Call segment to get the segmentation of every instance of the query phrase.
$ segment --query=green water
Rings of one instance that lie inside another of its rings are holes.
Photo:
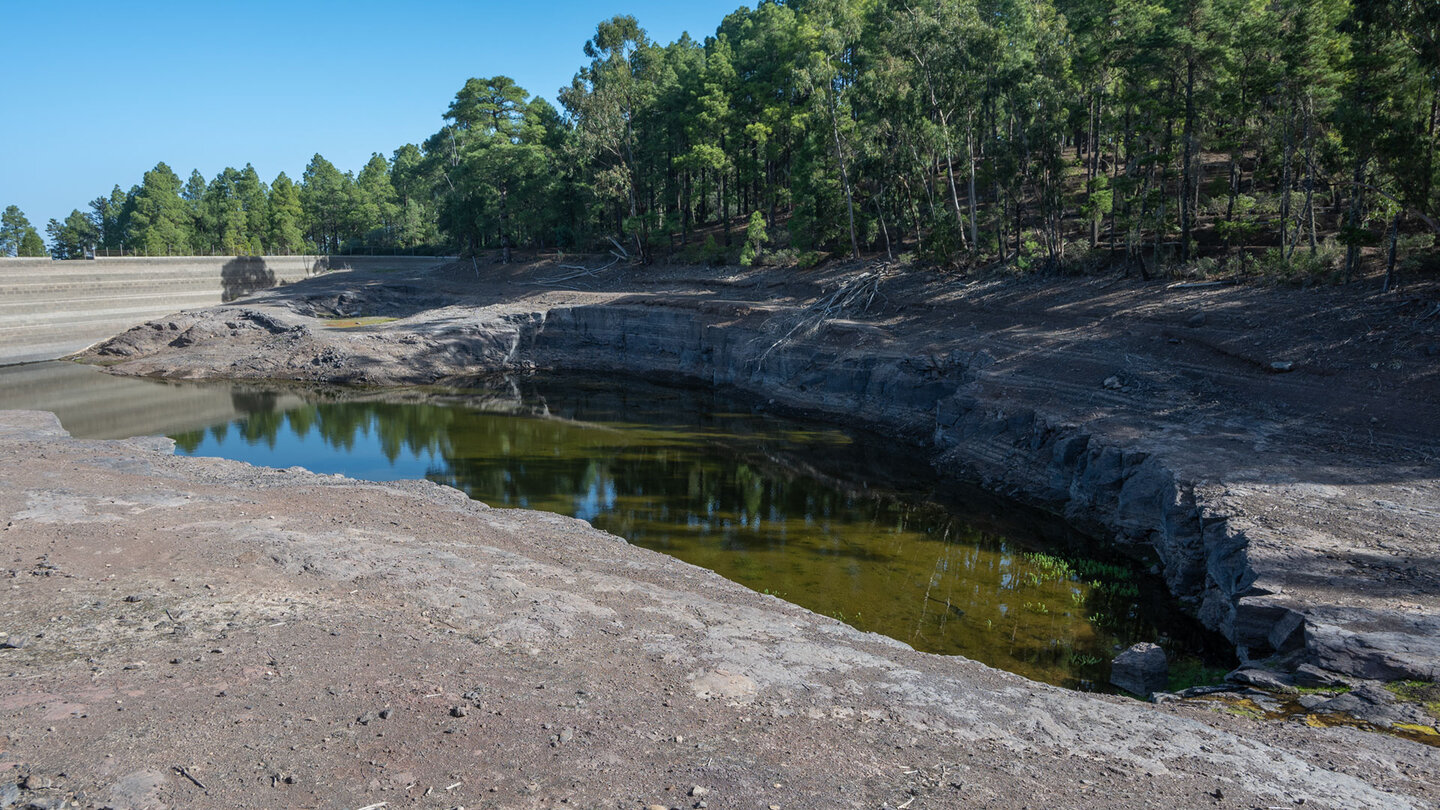
[[[930,652],[962,655],[1046,682],[1086,689],[1102,688],[1116,649],[1138,641],[1161,641],[1178,655],[1198,652],[1205,640],[1171,603],[1159,582],[1113,560],[1096,560],[1093,543],[1048,517],[976,492],[938,485],[917,451],[875,437],[756,413],[746,401],[626,380],[505,381],[482,388],[375,393],[164,384],[100,376],[86,381],[102,390],[114,380],[155,401],[184,401],[172,435],[180,452],[378,480],[422,477],[456,487],[491,505],[539,509],[578,517],[632,542],[708,568],[741,583]],[[144,413],[164,423],[164,407],[152,403]],[[83,435],[80,415],[66,428]],[[1,394],[0,407],[18,407]]]

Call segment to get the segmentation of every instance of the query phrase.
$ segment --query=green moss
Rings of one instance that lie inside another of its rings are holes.
[[[1337,685],[1339,686],[1315,687],[1295,687],[1296,694],[1305,695],[1316,694],[1325,695],[1337,695],[1347,693],[1352,690],[1349,685]]]
[[[1247,698],[1242,698],[1224,704],[1224,711],[1231,714],[1258,720],[1264,719],[1268,716],[1266,711],[1253,701]]]
[[[1420,705],[1433,716],[1440,719],[1440,683],[1414,680],[1410,681],[1400,681],[1387,684],[1386,688],[1394,694],[1402,701]]]

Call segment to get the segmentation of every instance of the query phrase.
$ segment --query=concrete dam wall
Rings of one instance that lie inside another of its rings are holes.
[[[425,269],[448,260],[444,257],[327,256],[280,256],[276,257],[135,257],[58,261],[42,258],[0,258],[0,365],[56,359],[74,353],[141,323],[184,309],[214,306],[281,284],[293,283],[320,272],[335,270]]]

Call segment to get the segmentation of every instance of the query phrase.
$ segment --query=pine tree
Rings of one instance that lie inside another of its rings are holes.
[[[304,216],[298,191],[286,174],[281,172],[271,184],[268,203],[269,218],[266,239],[269,254],[288,255],[304,250],[304,237],[301,225]]]
[[[135,196],[134,209],[131,214],[127,241],[143,254],[155,256],[183,254],[189,250],[192,235],[191,218],[185,202],[180,196],[181,181],[166,164],[162,162],[145,174],[141,185]]]

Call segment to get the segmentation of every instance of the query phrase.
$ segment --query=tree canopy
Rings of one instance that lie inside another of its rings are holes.
[[[515,247],[624,248],[646,262],[664,253],[705,261],[814,261],[826,255],[907,254],[943,265],[1045,267],[1098,261],[1134,265],[1144,274],[1161,264],[1262,259],[1284,265],[1324,262],[1353,274],[1368,249],[1432,243],[1440,208],[1440,13],[1421,0],[767,0],[729,14],[704,41],[654,42],[633,16],[602,20],[580,50],[584,60],[553,106],[502,74],[463,81],[434,134],[345,172],[317,153],[297,184],[282,175],[267,186],[249,166],[184,183],[162,162],[127,193],[117,188],[90,203],[88,230],[72,215],[56,231],[67,240],[155,253],[335,251],[363,247],[495,250],[506,260]]]

